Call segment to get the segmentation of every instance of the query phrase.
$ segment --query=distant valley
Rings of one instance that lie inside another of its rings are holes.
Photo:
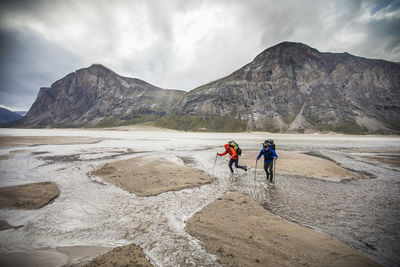
[[[21,113],[11,111],[5,108],[0,107],[0,124],[5,123],[12,122],[20,119],[24,116],[20,114]]]

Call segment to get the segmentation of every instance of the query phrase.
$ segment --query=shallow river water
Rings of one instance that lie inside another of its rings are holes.
[[[396,266],[400,261],[400,232],[398,228],[400,220],[400,168],[369,160],[363,156],[376,156],[375,150],[398,158],[400,149],[400,137],[321,135],[267,135],[263,133],[188,133],[168,131],[136,131],[0,129],[0,136],[83,136],[106,139],[98,143],[73,145],[40,145],[0,149],[0,156],[12,152],[14,156],[0,160],[0,187],[42,181],[55,181],[61,190],[60,196],[49,205],[35,211],[9,210],[0,210],[0,220],[5,220],[14,225],[25,225],[17,230],[0,231],[0,248],[10,251],[76,246],[95,246],[112,247],[134,243],[140,245],[154,264],[161,266],[180,266],[217,265],[215,256],[206,252],[197,240],[185,232],[185,221],[208,204],[228,191],[234,190],[250,195],[266,208],[287,219],[327,234],[386,266]],[[332,159],[344,167],[368,174],[369,178],[337,182],[331,182],[298,176],[277,174],[275,185],[265,184],[261,170],[256,181],[253,168],[247,173],[240,171],[231,177],[226,162],[218,159],[214,168],[215,153],[223,151],[223,144],[232,139],[236,140],[243,150],[258,150],[261,142],[268,138],[274,138],[278,150],[307,150]],[[88,174],[102,163],[134,157],[142,155],[161,155],[179,164],[185,164],[205,172],[213,177],[213,183],[196,188],[164,193],[154,197],[138,197]]]

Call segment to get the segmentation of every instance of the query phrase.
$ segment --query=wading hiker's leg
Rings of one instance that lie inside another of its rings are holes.
[[[265,162],[264,160],[264,169],[266,173],[266,179],[269,180],[268,164],[268,162]]]
[[[270,162],[269,163],[269,168],[268,166],[269,170],[270,176],[270,180],[272,183],[274,175],[273,170],[273,161],[272,161]]]
[[[233,159],[230,159],[229,163],[229,167],[231,171],[231,173],[234,173],[232,166],[232,165],[234,161]],[[236,164],[237,166],[237,163]]]
[[[247,167],[239,165],[238,164],[238,159],[234,159],[236,169],[237,168],[239,168],[244,170],[247,171]]]

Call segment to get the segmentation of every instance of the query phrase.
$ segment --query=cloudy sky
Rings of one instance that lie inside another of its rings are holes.
[[[0,6],[0,105],[15,110],[28,110],[36,98],[40,87],[49,87],[53,82],[78,69],[87,67],[94,63],[100,63],[121,75],[138,78],[160,87],[188,90],[227,75],[253,60],[262,51],[283,41],[302,42],[323,52],[348,52],[357,56],[400,62],[400,1],[386,0],[334,0],[330,1],[310,0],[143,0],[50,0],[8,1],[2,0]]]

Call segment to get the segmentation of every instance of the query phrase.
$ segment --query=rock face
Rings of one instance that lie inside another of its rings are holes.
[[[36,100],[27,114],[21,122],[23,126],[32,127],[43,127],[52,126],[56,127],[65,126],[75,126],[109,124],[117,124],[134,119],[143,114],[164,114],[169,106],[174,102],[181,99],[184,93],[183,91],[162,89],[138,79],[122,77],[102,65],[95,64],[87,68],[82,69],[68,75],[62,79],[57,81],[49,88],[41,88]]]
[[[357,57],[347,54],[322,53],[303,44],[284,42],[266,50],[256,57],[253,61],[237,71],[226,77],[197,88],[186,94],[181,102],[173,107],[173,112],[179,114],[190,114],[198,116],[225,116],[247,121],[249,129],[280,130],[314,129],[319,130],[340,130],[344,129],[357,131],[361,130],[382,131],[400,130],[400,65],[382,60],[374,60]]]
[[[324,130],[355,133],[366,132],[400,132],[400,64],[356,57],[346,53],[323,53],[301,43],[284,42],[266,50],[259,55],[250,63],[228,76],[197,88],[189,92],[162,89],[137,79],[122,77],[98,64],[75,72],[56,82],[49,88],[41,88],[38,97],[26,116],[13,125],[31,127],[100,126],[130,124],[159,118],[167,114],[166,124],[186,123],[194,119],[186,115],[192,115],[196,118],[193,124],[212,130],[227,118],[251,130],[287,131]]]

